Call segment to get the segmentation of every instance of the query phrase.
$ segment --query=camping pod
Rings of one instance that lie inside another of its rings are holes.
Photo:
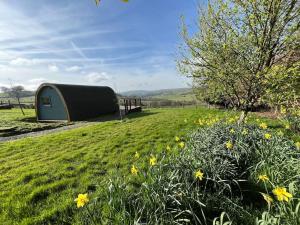
[[[62,84],[44,83],[37,89],[35,100],[37,120],[40,121],[79,121],[86,120],[97,117],[101,115],[111,114],[116,113],[119,109],[118,100],[116,94],[110,87],[102,86],[95,86],[73,85]]]

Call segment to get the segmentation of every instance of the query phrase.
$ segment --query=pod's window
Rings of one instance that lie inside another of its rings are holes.
[[[51,106],[51,98],[49,97],[41,97],[41,102],[43,106]]]

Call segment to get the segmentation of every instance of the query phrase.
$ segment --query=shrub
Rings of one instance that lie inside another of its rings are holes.
[[[97,210],[92,210],[94,219],[101,221],[101,224],[214,224],[277,224],[278,220],[282,224],[297,225],[297,216],[293,216],[299,212],[299,204],[296,205],[299,194],[300,153],[293,142],[268,130],[251,125],[242,126],[219,123],[210,127],[198,129],[189,135],[184,148],[175,147],[170,151],[165,151],[156,156],[157,164],[149,166],[149,156],[142,156],[135,164],[136,171],[127,178],[117,176],[112,178],[101,191],[98,199],[92,206]],[[273,190],[277,187],[287,188],[286,192],[288,196],[287,203],[280,200]],[[222,220],[226,212],[226,221]],[[232,220],[227,222],[227,217]]]

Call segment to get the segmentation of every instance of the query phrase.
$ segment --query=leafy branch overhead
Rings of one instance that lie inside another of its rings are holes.
[[[100,5],[99,4],[101,0],[95,0],[96,5]],[[128,2],[130,0],[120,0],[123,2]]]

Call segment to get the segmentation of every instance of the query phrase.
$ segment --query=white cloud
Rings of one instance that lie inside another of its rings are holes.
[[[54,64],[52,65],[48,65],[48,67],[49,71],[54,72],[58,72],[59,70],[58,66]]]
[[[39,84],[43,83],[48,82],[48,79],[42,78],[35,78],[30,80],[29,79],[28,83],[33,84]]]
[[[64,70],[67,72],[77,72],[81,70],[83,68],[79,66],[70,66],[72,67],[68,67]]]
[[[19,57],[19,58],[14,59],[10,61],[10,65],[15,66],[30,66],[38,64],[38,60],[36,59],[31,59],[23,58]]]
[[[71,45],[75,52],[77,52],[83,59],[87,59],[86,55],[85,55],[81,49],[72,41],[71,42],[70,41]]]
[[[30,79],[27,83],[23,84],[27,90],[35,90],[43,83],[53,83],[57,82],[55,80],[51,80],[41,77],[37,78]]]
[[[110,79],[105,72],[100,73],[96,72],[93,72],[89,73],[89,74],[85,76],[86,80],[90,83],[99,83],[103,81],[106,81]]]

